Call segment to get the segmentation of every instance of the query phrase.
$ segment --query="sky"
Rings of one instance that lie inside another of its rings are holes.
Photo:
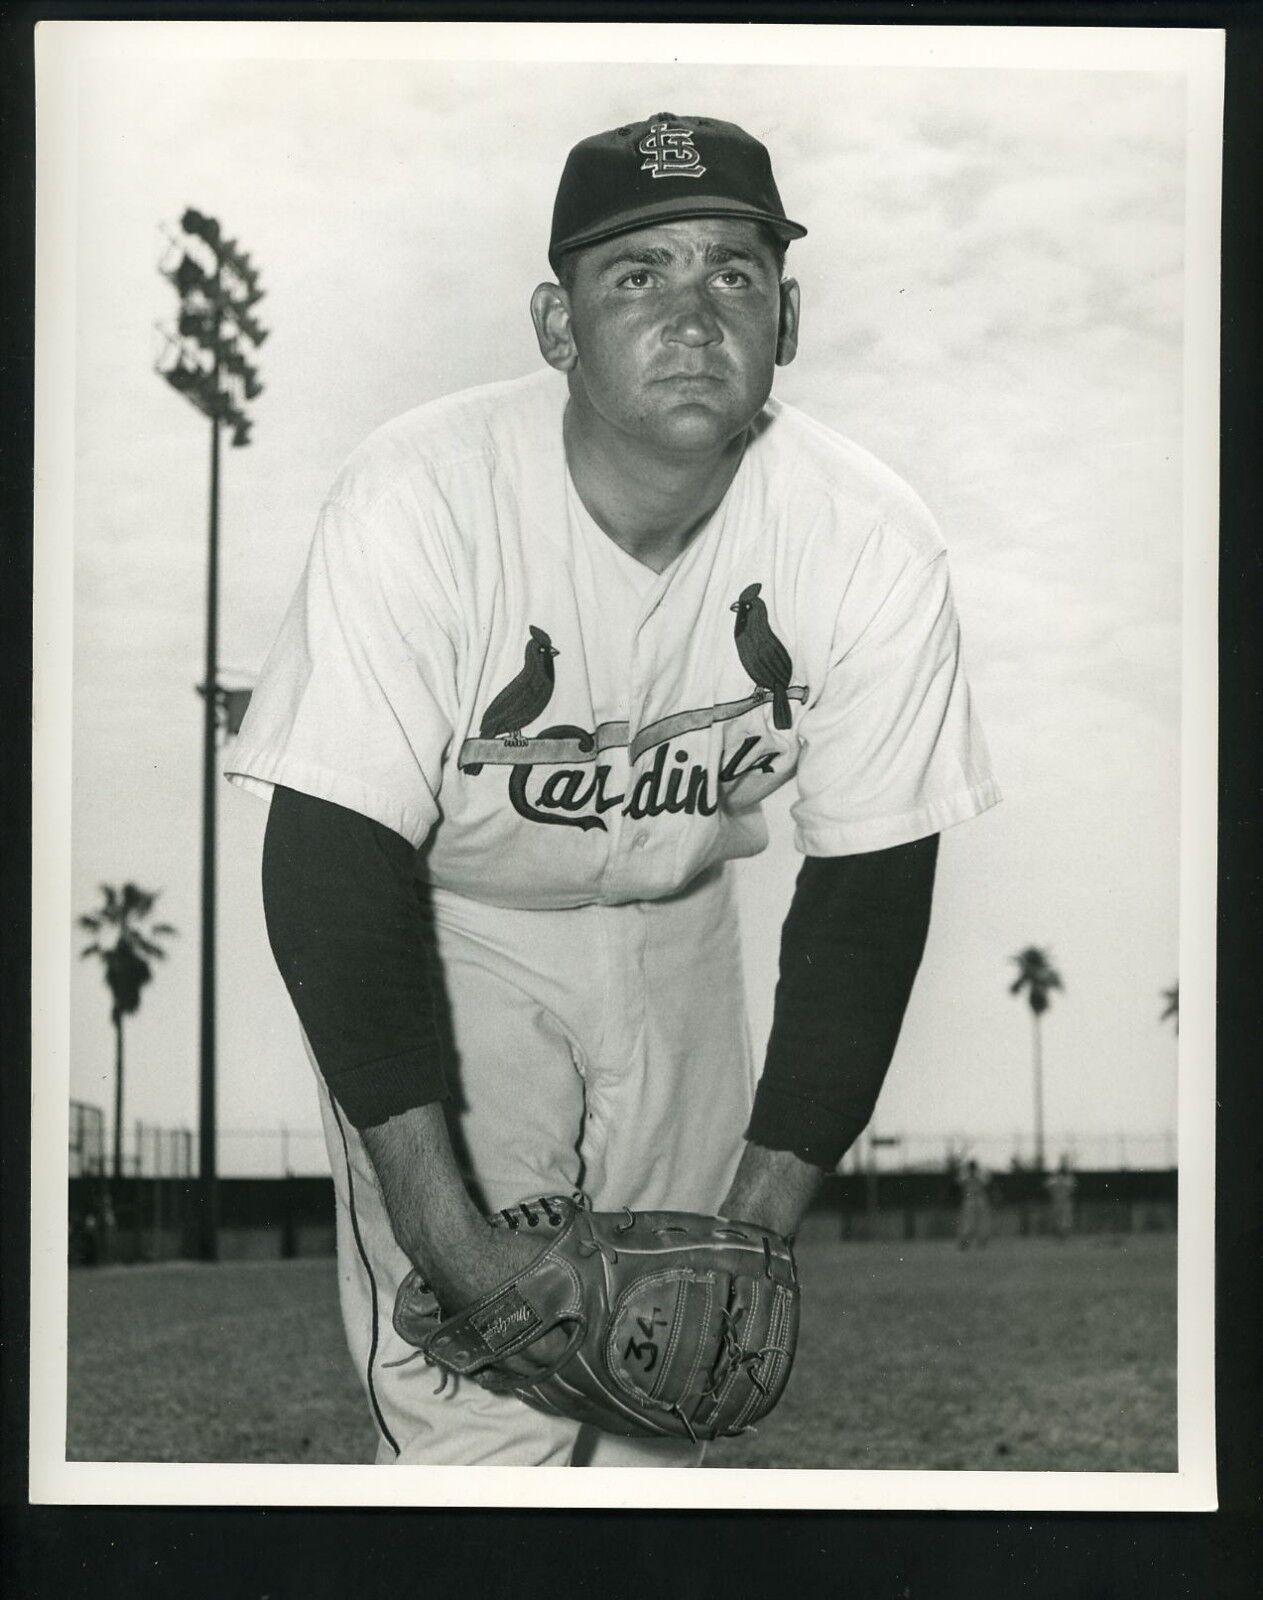
[[[874,1127],[920,1157],[956,1138],[998,1165],[1032,1132],[1030,1011],[1007,993],[1015,951],[1047,946],[1066,985],[1043,1022],[1049,1148],[1092,1162],[1167,1160],[1175,1148],[1177,1039],[1158,1018],[1178,960],[1183,395],[1184,83],[1176,74],[894,67],[313,60],[137,59],[84,64],[77,97],[72,915],[91,908],[104,881],[161,889],[160,912],[181,931],[128,1030],[127,1122],[197,1126],[200,742],[209,426],[154,373],[155,325],[173,316],[177,293],[158,271],[164,235],[188,204],[218,217],[262,269],[266,327],[252,445],[223,453],[221,677],[244,682],[260,667],[300,572],[321,500],[343,458],[377,425],[428,398],[539,366],[526,303],[543,277],[551,201],[566,151],[579,137],[662,109],[736,119],[769,144],[787,212],[811,230],[788,254],[804,300],[799,359],[777,376],[777,394],[867,447],[913,484],[937,517],[948,545],[969,674],[1005,801],[944,837],[931,939]],[[257,874],[265,807],[223,783],[220,803],[219,1012],[221,1171],[277,1170],[282,1125],[296,1169],[323,1170],[315,1087],[263,929]],[[740,871],[752,1034],[760,1050],[770,1021],[778,932],[796,871],[784,791],[768,806],[773,845]],[[78,961],[71,975],[71,1095],[108,1107],[113,1085],[108,996],[97,962]]]

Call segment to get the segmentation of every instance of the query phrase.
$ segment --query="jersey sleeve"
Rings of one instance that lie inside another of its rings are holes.
[[[823,688],[802,717],[794,819],[796,847],[808,856],[834,856],[891,848],[939,832],[994,805],[1000,797],[961,661],[961,642],[945,552],[940,545],[910,553],[879,537],[873,540],[842,602]]]
[[[230,781],[266,797],[277,784],[332,802],[377,821],[420,848],[436,819],[443,761],[451,743],[456,707],[457,633],[450,584],[426,547],[424,526],[406,505],[376,503],[364,512],[334,498],[323,509],[302,579],[269,656],[224,770]]]

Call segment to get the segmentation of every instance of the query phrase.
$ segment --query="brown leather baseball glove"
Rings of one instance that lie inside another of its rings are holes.
[[[529,1405],[622,1435],[676,1436],[700,1441],[743,1432],[769,1413],[785,1390],[797,1342],[800,1293],[789,1241],[763,1228],[722,1218],[667,1211],[592,1213],[570,1198],[552,1197],[511,1208],[495,1219],[507,1226],[538,1228],[547,1238],[531,1266],[472,1305],[446,1319],[419,1273],[411,1272],[397,1292],[393,1326],[430,1363],[495,1391],[514,1393]],[[549,1341],[549,1361],[535,1365],[529,1351],[556,1328],[566,1336]]]

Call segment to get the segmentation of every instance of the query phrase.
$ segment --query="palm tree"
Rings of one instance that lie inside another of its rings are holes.
[[[115,1096],[113,1138],[113,1173],[116,1180],[122,1175],[121,1139],[122,1135],[124,1066],[123,1018],[139,1011],[144,986],[152,980],[151,960],[166,958],[158,940],[176,934],[177,930],[166,922],[145,926],[158,897],[158,891],[145,891],[128,881],[120,891],[110,884],[101,885],[102,905],[93,913],[79,916],[78,925],[95,936],[79,955],[100,957],[111,996],[111,1019],[115,1034]]]
[[[1062,978],[1052,965],[1049,953],[1040,947],[1029,946],[1011,958],[1019,968],[1017,979],[1010,985],[1009,992],[1015,995],[1025,989],[1032,1016],[1035,1114],[1035,1164],[1038,1171],[1045,1170],[1043,1086],[1041,1019],[1050,1006],[1052,990],[1063,990]]]
[[[1165,1021],[1171,1017],[1177,1037],[1179,1032],[1179,985],[1178,980],[1173,987],[1161,991],[1163,997],[1166,1002],[1166,1006],[1160,1017],[1160,1021]]]

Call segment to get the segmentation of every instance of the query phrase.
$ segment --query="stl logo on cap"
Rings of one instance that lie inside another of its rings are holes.
[[[669,177],[700,178],[707,170],[694,146],[692,130],[681,124],[670,121],[665,113],[650,123],[650,132],[638,143],[639,152],[648,158],[641,165],[641,171],[649,171],[654,179]]]

